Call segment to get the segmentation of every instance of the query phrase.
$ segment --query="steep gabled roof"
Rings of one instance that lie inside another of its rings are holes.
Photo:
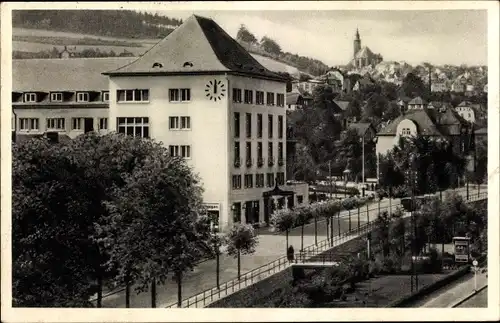
[[[334,101],[343,111],[347,110],[348,107],[350,102],[348,101],[338,100],[334,100]]]
[[[383,136],[388,135],[392,136],[396,135],[397,128],[399,124],[402,120],[408,119],[414,122],[417,126],[417,130],[420,134],[425,135],[441,136],[442,135],[440,131],[434,121],[429,115],[427,110],[421,109],[417,110],[409,110],[408,112],[392,121],[386,126],[382,129],[376,134]]]
[[[107,75],[157,75],[180,74],[189,74],[215,72],[230,72],[272,79],[285,82],[283,77],[265,68],[238,43],[231,37],[216,23],[210,19],[193,15],[180,26],[136,60],[115,70],[103,73]]]
[[[373,56],[374,55],[372,51],[367,47],[366,46],[362,48],[355,54],[355,58],[369,58]]]
[[[420,105],[427,104],[427,102],[419,96],[414,98],[407,104],[410,105]]]
[[[352,123],[349,125],[349,129],[352,129],[356,131],[359,136],[364,136],[370,127],[371,127],[374,129],[371,123],[364,123],[360,122],[358,123]]]

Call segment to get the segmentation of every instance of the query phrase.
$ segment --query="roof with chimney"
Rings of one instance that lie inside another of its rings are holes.
[[[216,23],[211,19],[192,15],[180,26],[136,60],[117,69],[103,73],[110,76],[129,75],[166,75],[216,73],[235,73],[285,82],[283,77],[269,70],[262,65],[253,57],[235,40],[230,36]]]

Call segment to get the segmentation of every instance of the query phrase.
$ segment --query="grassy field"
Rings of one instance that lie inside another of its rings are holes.
[[[95,38],[83,37],[84,38],[64,37],[41,36],[25,35],[21,36],[19,35],[13,35],[13,41],[26,42],[59,45],[65,45],[69,46],[78,45],[88,45],[99,46],[103,45],[105,46],[109,45],[113,46],[134,47],[143,47],[143,44],[137,42],[133,42],[118,40],[108,40],[99,38]]]

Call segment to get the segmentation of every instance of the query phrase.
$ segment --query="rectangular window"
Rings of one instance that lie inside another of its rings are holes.
[[[186,158],[191,158],[191,147],[188,145],[181,145],[181,157]]]
[[[81,124],[82,118],[72,118],[72,130],[80,130],[82,129]]]
[[[268,137],[269,139],[273,138],[273,115],[268,115]]]
[[[251,142],[246,142],[246,161],[247,167],[250,167],[252,164],[252,147]]]
[[[58,92],[54,93],[51,93],[50,98],[52,103],[53,102],[62,102],[63,100],[63,94]]]
[[[234,114],[234,136],[235,138],[239,138],[240,136],[240,113],[236,112]]]
[[[187,130],[191,129],[190,118],[189,116],[182,116],[181,119],[181,129],[186,130]]]
[[[37,94],[35,93],[25,93],[24,96],[24,102],[37,102]]]
[[[108,118],[99,118],[99,124],[98,122],[99,128],[99,130],[107,130],[108,128]]]
[[[234,202],[232,207],[233,213],[233,221],[234,223],[238,223],[241,222],[241,204],[240,202],[236,202],[235,204]]]
[[[274,182],[274,173],[267,173],[267,186],[269,187],[273,187],[275,185]]]
[[[189,102],[191,98],[190,93],[190,89],[170,89],[169,92],[169,101],[172,102]]]
[[[234,145],[234,154],[235,158],[240,158],[240,142],[236,141]]]
[[[285,99],[284,94],[277,94],[277,106],[282,107],[284,107],[285,103]]]
[[[283,138],[284,127],[283,122],[284,119],[282,115],[279,115],[278,118],[278,138],[281,139]]]
[[[302,204],[303,202],[303,196],[299,195],[297,195],[297,202],[298,204]]]
[[[242,101],[242,93],[241,89],[235,88],[233,88],[233,102],[237,103],[241,103]]]
[[[20,118],[19,121],[19,129],[20,131],[39,130],[39,119],[37,118]]]
[[[265,183],[264,182],[264,174],[256,174],[256,183],[255,187],[260,188],[264,187]]]
[[[77,93],[77,102],[89,102],[89,93],[85,92],[81,92]]]
[[[284,185],[285,179],[284,172],[278,172],[276,175],[276,180],[278,185]]]
[[[268,142],[268,156],[271,160],[273,157],[273,144],[272,142]]]
[[[278,157],[282,162],[283,158],[283,142],[279,142],[278,145]]]
[[[251,90],[245,90],[244,93],[244,103],[249,104],[253,104],[253,91]]]
[[[191,100],[190,89],[180,89],[181,95],[181,101],[183,102],[187,102]]]
[[[272,92],[267,92],[267,105],[272,106],[274,106],[274,93]]]
[[[259,105],[264,105],[264,92],[262,91],[256,91],[256,104]]]
[[[245,188],[253,188],[253,174],[245,174],[244,179],[244,184]]]
[[[258,158],[261,159],[262,159],[263,155],[263,147],[262,142],[258,142],[257,145],[257,150]]]
[[[47,130],[65,130],[65,119],[63,118],[47,118]]]
[[[257,136],[258,138],[262,138],[262,134],[263,124],[262,126],[263,121],[262,114],[257,114]]]
[[[178,157],[187,158],[191,158],[191,147],[187,145],[170,145],[169,148],[169,152],[172,157]]]
[[[233,175],[232,178],[232,188],[235,189],[241,189],[241,175]]]
[[[148,102],[149,100],[149,89],[137,89],[133,90],[129,89],[131,90],[117,90],[117,101],[120,102]]]
[[[175,116],[176,117],[169,117],[169,129],[179,129],[179,117]]]
[[[251,138],[252,132],[252,117],[251,113],[246,113],[246,136],[247,138]]]
[[[149,138],[149,117],[117,117],[118,132],[136,137]]]
[[[109,93],[108,91],[104,91],[102,94],[102,97],[104,102],[108,102],[109,100]]]

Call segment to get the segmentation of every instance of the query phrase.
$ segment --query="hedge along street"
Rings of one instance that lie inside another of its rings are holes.
[[[241,274],[273,261],[280,257],[285,256],[285,234],[275,234],[265,230],[260,230],[259,241],[254,255],[242,255],[241,260]],[[211,259],[200,264],[191,272],[185,274],[183,278],[183,296],[188,297],[214,287],[216,279],[215,260]],[[164,307],[176,302],[177,292],[177,283],[169,278],[165,285],[157,286],[157,301],[158,307]],[[237,278],[237,260],[223,253],[220,257],[220,279],[221,283]],[[102,307],[125,307],[125,291],[103,298]],[[137,294],[132,291],[130,307],[145,308],[150,307],[150,293]],[[301,242],[301,227],[296,227],[289,232],[289,242],[298,252]],[[314,221],[304,227],[304,246],[314,245]],[[340,220],[340,232],[348,232],[348,212],[342,210]],[[326,222],[318,220],[318,241],[326,239]],[[369,221],[375,220],[378,213],[378,206],[376,200],[370,204]],[[389,199],[384,199],[381,204],[381,212],[385,211],[389,206]],[[357,209],[352,217],[351,215],[352,228],[357,228]],[[363,207],[361,213],[361,223],[366,223],[367,217]],[[399,199],[391,201],[393,211],[399,204]],[[337,221],[333,221],[334,225],[334,234],[339,232]],[[465,196],[465,188],[457,190],[461,195]],[[487,190],[481,189],[482,194]]]

